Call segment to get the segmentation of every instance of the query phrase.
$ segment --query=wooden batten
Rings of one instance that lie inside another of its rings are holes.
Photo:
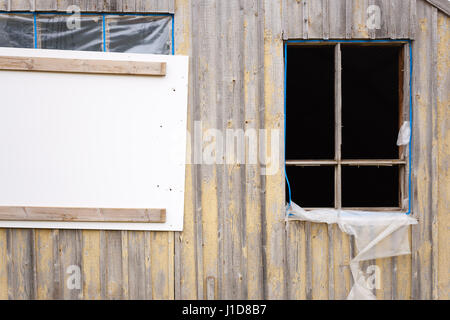
[[[67,208],[45,207],[0,207],[0,221],[53,221],[76,222],[123,222],[156,223],[162,223],[166,222],[166,209],[118,209],[96,208]]]
[[[166,62],[151,62],[129,61],[96,60],[90,59],[47,58],[41,57],[28,57],[6,56],[0,56],[0,70],[30,71],[74,73],[105,74],[156,76],[166,76]]]

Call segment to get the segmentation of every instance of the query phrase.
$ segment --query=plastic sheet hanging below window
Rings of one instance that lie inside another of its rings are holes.
[[[91,15],[74,17],[70,15],[38,15],[37,19],[38,39],[38,47],[44,49],[76,50],[87,51],[103,51],[103,45],[102,17]]]
[[[144,53],[159,54],[171,54],[172,41],[171,37],[172,31],[171,16],[106,16],[106,39],[107,51],[116,52]]]
[[[358,253],[350,262],[350,268],[354,280],[354,284],[347,298],[350,300],[370,300],[376,298],[368,284],[367,280],[361,270],[360,263],[364,261],[401,255],[411,254],[408,236],[408,225],[417,224],[417,220],[406,214],[397,212],[372,212],[345,210],[327,209],[321,209],[306,211],[296,204],[292,202],[287,208],[287,219],[292,220],[299,220],[318,223],[337,224],[342,231],[350,235],[354,236]]]
[[[9,47],[34,48],[34,20],[33,15],[27,14],[0,14],[0,47]]]

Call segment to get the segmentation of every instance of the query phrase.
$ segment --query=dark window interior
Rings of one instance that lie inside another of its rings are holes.
[[[400,47],[370,46],[348,46],[342,45],[342,159],[398,159],[398,149],[396,142],[399,129],[398,125],[399,121],[398,114],[399,110],[398,65]]]
[[[342,166],[342,203],[343,207],[397,207],[399,203],[398,195],[399,179],[398,167],[394,166],[384,167],[363,166],[359,167],[355,166]]]
[[[314,166],[310,167],[288,166],[286,169],[290,183],[294,191],[292,194],[292,201],[304,207],[324,207],[334,207],[334,167],[330,166]]]
[[[292,201],[305,208],[324,207],[335,207],[335,184],[342,190],[341,207],[371,208],[376,207],[399,207],[399,180],[401,168],[397,165],[381,166],[376,163],[380,159],[399,159],[399,149],[396,143],[399,127],[400,72],[399,72],[401,47],[393,46],[341,44],[342,132],[341,159],[359,161],[370,160],[374,163],[370,165],[359,165],[355,163],[343,165],[335,161],[335,45],[318,45],[288,46],[287,51],[286,98],[286,173],[290,183]],[[307,164],[289,164],[289,160],[308,160]],[[335,175],[335,169],[341,167],[340,185]],[[316,160],[331,160],[331,162],[315,164]],[[288,192],[286,187],[286,196],[288,200]]]
[[[334,46],[300,47],[288,47],[287,87],[286,148],[286,159],[334,159]]]

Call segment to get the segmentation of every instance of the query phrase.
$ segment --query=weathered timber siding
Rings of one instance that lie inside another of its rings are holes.
[[[194,121],[202,121],[203,133],[208,129],[283,128],[283,65],[283,39],[402,38],[413,39],[413,100],[414,104],[413,161],[413,215],[419,219],[419,225],[411,229],[412,255],[375,260],[381,271],[381,288],[375,291],[378,299],[449,299],[450,256],[448,248],[450,182],[449,171],[449,50],[450,36],[448,16],[423,0],[232,0],[63,1],[47,0],[10,1],[0,0],[0,10],[24,10],[65,11],[68,5],[77,4],[85,11],[102,12],[175,12],[175,53],[190,56],[188,127],[194,144]],[[334,299],[344,299],[352,286],[348,263],[356,251],[353,241],[336,226],[298,222],[284,223],[284,172],[269,176],[260,175],[261,167],[254,165],[186,165],[185,221],[183,232],[157,232],[0,229],[0,299]],[[380,5],[382,12],[382,29],[374,31],[366,29],[366,8],[372,4]],[[66,269],[71,265],[81,266],[82,290],[68,290]]]

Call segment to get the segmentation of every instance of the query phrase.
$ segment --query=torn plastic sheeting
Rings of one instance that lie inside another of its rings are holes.
[[[342,231],[355,237],[355,241],[358,253],[350,262],[350,267],[354,281],[354,284],[347,298],[353,300],[364,300],[376,298],[369,287],[360,266],[360,262],[374,259],[383,258],[407,254],[411,254],[409,243],[407,226],[417,224],[417,220],[403,213],[393,212],[372,212],[345,210],[327,209],[320,209],[307,211],[291,201],[291,205],[287,207],[287,218],[290,220],[299,220],[318,223],[337,224]]]
[[[397,142],[397,144],[398,146],[405,145],[409,144],[410,140],[411,133],[410,122],[408,121],[404,121],[399,131]]]

